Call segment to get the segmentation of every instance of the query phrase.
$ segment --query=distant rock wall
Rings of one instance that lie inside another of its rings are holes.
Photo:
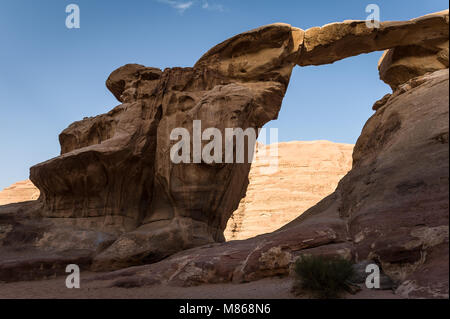
[[[30,180],[21,181],[13,184],[11,186],[7,187],[0,191],[0,206],[13,203],[17,203],[25,201],[34,200],[38,199],[39,195],[39,191],[33,184]]]
[[[270,174],[261,169],[267,166],[267,162],[257,156],[252,165],[249,176],[249,184],[246,195],[241,201],[238,208],[230,218],[224,234],[227,240],[245,239],[277,230],[300,215],[309,208],[334,191],[340,179],[351,169],[353,145],[334,143],[326,141],[316,141],[306,142],[295,141],[278,144],[278,170]],[[269,146],[261,146],[266,148],[268,153]]]

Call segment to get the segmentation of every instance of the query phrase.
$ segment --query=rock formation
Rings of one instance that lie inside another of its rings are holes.
[[[95,265],[99,268],[118,268],[138,262],[159,260],[177,251],[204,244],[224,241],[223,231],[231,214],[237,207],[246,190],[250,163],[204,163],[173,163],[170,158],[170,149],[177,141],[170,140],[171,130],[181,127],[188,129],[193,137],[193,120],[200,120],[203,128],[216,127],[224,134],[225,128],[258,129],[277,116],[294,64],[285,62],[284,58],[298,51],[295,33],[290,26],[276,24],[241,35],[212,49],[192,68],[176,68],[161,70],[135,65],[127,65],[113,72],[107,81],[108,88],[123,103],[106,114],[74,123],[60,134],[61,156],[32,167],[30,177],[42,194],[42,213],[43,217],[83,219],[92,224],[94,220],[96,229],[111,233],[111,224],[119,237],[112,245],[95,257]],[[230,56],[256,62],[242,65]],[[252,59],[249,44],[257,48]],[[264,47],[264,58],[257,58]]]
[[[0,280],[35,278],[57,273],[64,264],[74,262],[94,270],[120,268],[131,265],[155,262],[175,253],[196,246],[204,246],[179,253],[158,263],[109,274],[116,278],[125,275],[137,285],[164,281],[186,285],[209,282],[254,280],[268,275],[287,274],[294,257],[304,253],[338,254],[357,260],[371,259],[381,264],[385,272],[401,284],[397,291],[404,295],[442,297],[448,294],[448,75],[445,43],[448,39],[448,10],[405,22],[383,22],[379,28],[368,28],[364,21],[346,21],[304,31],[285,24],[273,24],[238,35],[212,48],[191,68],[154,69],[138,65],[127,65],[113,72],[107,81],[108,88],[123,103],[106,114],[74,123],[60,134],[61,155],[31,168],[30,178],[42,193],[38,202],[2,207],[0,217]],[[176,142],[169,139],[172,128],[183,127],[192,133],[192,120],[201,120],[203,128],[216,127],[223,132],[226,127],[257,128],[276,118],[294,66],[326,64],[358,54],[391,48],[380,65],[381,76],[395,91],[374,105],[375,113],[366,124],[353,152],[353,168],[340,183],[335,192],[279,231],[247,240],[221,244],[227,221],[246,192],[250,164],[174,164],[170,159],[170,147]],[[411,46],[429,48],[426,55],[432,54],[442,64],[418,70],[417,63],[422,51],[408,51]],[[395,63],[406,65],[409,73]]]
[[[348,20],[341,23],[334,23],[328,24],[322,27],[314,27],[305,31],[304,36],[304,40],[301,51],[297,59],[297,64],[301,66],[314,65],[320,65],[334,62],[342,59],[360,54],[400,47],[413,45],[426,46],[430,43],[440,44],[448,40],[448,26],[449,22],[448,9],[440,12],[429,14],[409,21],[393,22],[381,22],[379,28],[368,28],[365,21]]]
[[[353,145],[334,143],[326,141],[298,142],[278,143],[278,168],[276,172],[268,172],[263,169],[268,166],[268,162],[256,156],[252,164],[249,176],[249,185],[245,196],[241,201],[238,208],[230,218],[224,233],[227,240],[245,239],[276,230],[293,220],[322,199],[334,191],[340,179],[351,169]]]
[[[368,260],[379,265],[396,283],[396,293],[407,298],[448,298],[449,280],[448,274],[449,256],[449,161],[448,135],[449,129],[449,71],[445,69],[416,78],[405,84],[406,90],[391,98],[368,120],[354,149],[352,170],[340,181],[336,191],[308,210],[295,220],[275,232],[244,240],[203,246],[178,253],[158,263],[124,269],[98,276],[95,280],[113,280],[112,285],[118,287],[136,287],[163,284],[182,286],[227,282],[241,283],[272,276],[288,275],[295,260],[303,254],[315,254],[344,257],[356,261]]]
[[[278,168],[276,172],[266,172],[262,169],[268,166],[268,162],[256,156],[253,161],[249,175],[249,185],[245,197],[240,201],[239,206],[228,221],[224,234],[226,240],[245,239],[274,231],[293,220],[309,208],[334,191],[339,181],[351,168],[351,156],[354,145],[320,141],[304,142],[297,141],[278,144]],[[0,205],[35,200],[39,197],[39,191],[29,179],[14,184],[0,192]],[[268,149],[268,146],[261,146]]]
[[[39,191],[33,184],[30,180],[24,180],[26,181],[21,181],[14,184],[0,191],[0,206],[3,205],[20,202],[34,200],[38,199],[39,195]]]

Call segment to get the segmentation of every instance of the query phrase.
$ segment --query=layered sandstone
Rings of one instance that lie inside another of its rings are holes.
[[[296,141],[277,144],[278,169],[273,172],[264,170],[269,166],[269,161],[264,158],[256,157],[252,164],[249,176],[249,185],[245,196],[241,201],[238,208],[230,218],[224,234],[227,240],[245,239],[269,232],[275,231],[296,218],[309,208],[334,191],[340,179],[351,169],[353,145],[334,143],[326,141],[319,141],[303,142]],[[267,155],[274,146],[263,146]]]
[[[0,193],[0,206],[3,205],[20,202],[34,200],[38,199],[39,195],[39,191],[33,184],[30,180],[26,180],[15,183],[10,186],[3,189]]]

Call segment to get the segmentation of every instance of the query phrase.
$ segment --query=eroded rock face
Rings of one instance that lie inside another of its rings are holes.
[[[439,268],[444,265],[448,268],[449,185],[448,146],[448,102],[448,68],[416,78],[404,84],[401,91],[395,94],[369,119],[355,147],[353,169],[340,183],[343,204],[339,214],[350,221],[350,234],[353,239],[358,257],[378,260],[389,275],[401,282],[411,280],[417,287],[409,292],[409,296],[420,296],[435,297],[448,295],[448,273],[446,278],[439,274]],[[424,271],[430,271],[426,281],[419,274]]]
[[[270,25],[238,35],[212,48],[191,68],[156,69],[134,64],[124,66],[113,72],[106,85],[122,104],[105,114],[73,123],[60,134],[61,155],[31,168],[30,178],[42,193],[38,202],[5,206],[0,211],[0,280],[13,280],[14,269],[22,269],[21,276],[37,277],[59,271],[64,264],[78,258],[83,266],[96,270],[119,268],[137,264],[155,262],[179,251],[207,244],[194,253],[186,252],[153,267],[163,267],[163,271],[175,270],[171,277],[189,282],[189,276],[181,275],[185,265],[201,283],[216,280],[251,280],[275,274],[284,274],[295,256],[304,252],[339,254],[356,260],[362,256],[376,259],[399,280],[411,278],[421,284],[415,275],[430,260],[423,257],[444,254],[434,248],[446,241],[443,209],[448,203],[441,180],[448,182],[448,167],[443,164],[445,147],[448,161],[448,131],[442,121],[448,117],[448,95],[442,92],[449,75],[434,72],[432,77],[417,77],[398,86],[394,93],[376,104],[376,113],[368,122],[354,151],[354,168],[333,193],[296,221],[278,232],[235,244],[220,245],[227,222],[246,192],[250,164],[174,164],[170,159],[170,147],[177,142],[170,139],[172,128],[183,127],[192,134],[192,120],[202,120],[202,128],[217,127],[223,133],[225,128],[258,128],[276,118],[294,66],[330,63],[346,57],[376,50],[421,45],[426,41],[448,39],[448,11],[404,22],[386,22],[379,29],[367,28],[364,21],[342,22],[304,31],[285,24]],[[379,214],[389,226],[384,229],[375,220]],[[409,235],[400,240],[392,234],[403,231]],[[380,174],[375,181],[368,179],[374,171]],[[387,216],[391,209],[397,213],[391,221]],[[424,159],[417,160],[417,154],[424,154]],[[436,157],[427,158],[425,150]],[[406,100],[415,93],[417,99]],[[402,241],[397,250],[391,248]],[[431,162],[434,168],[427,173]],[[414,189],[421,190],[416,197]],[[383,244],[390,248],[383,251]]]
[[[448,36],[447,39],[440,39],[423,42],[422,44],[398,47],[385,51],[379,62],[380,78],[385,82],[390,85],[393,90],[397,89],[399,85],[405,83],[411,79],[428,73],[443,69],[448,68],[449,64],[448,56],[449,44]]]
[[[202,129],[217,127],[225,137],[225,128],[257,129],[277,117],[294,63],[286,63],[286,58],[297,52],[301,31],[281,23],[261,28],[228,40],[212,49],[192,68],[172,68],[163,71],[138,65],[127,65],[113,72],[105,84],[122,103],[107,114],[75,122],[60,134],[61,156],[31,168],[31,179],[42,192],[42,216],[49,217],[87,219],[97,218],[99,230],[107,230],[107,225],[112,223],[121,233],[113,245],[95,257],[95,268],[117,268],[143,261],[155,261],[180,250],[204,244],[224,241],[223,231],[230,216],[246,192],[250,163],[236,164],[208,163],[194,164],[183,163],[175,164],[170,160],[170,149],[178,141],[169,139],[174,128],[186,128],[193,137],[193,120],[201,120]]]

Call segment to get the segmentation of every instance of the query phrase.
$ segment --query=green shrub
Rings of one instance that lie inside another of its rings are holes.
[[[337,298],[346,287],[348,282],[354,274],[351,262],[345,259],[337,257],[313,256],[304,255],[296,261],[294,269],[299,281],[298,283],[300,288],[312,292],[317,298]]]

